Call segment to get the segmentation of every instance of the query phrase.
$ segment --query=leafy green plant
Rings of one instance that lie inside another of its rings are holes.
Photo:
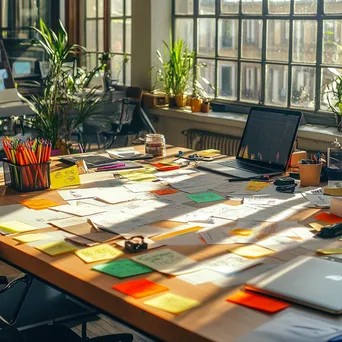
[[[324,94],[326,98],[329,105],[329,109],[335,113],[337,115],[341,116],[342,114],[342,76],[337,70],[333,68],[329,68],[329,71],[333,73],[334,77],[331,81],[327,83],[324,90]]]
[[[47,27],[42,18],[40,21],[40,29],[33,27],[37,35],[37,39],[32,40],[30,44],[36,46],[42,47],[48,56],[49,68],[49,72],[43,83],[44,91],[42,95],[31,95],[29,98],[21,97],[36,115],[34,122],[36,127],[40,132],[43,137],[51,140],[54,148],[58,148],[63,145],[68,146],[70,142],[72,132],[74,131],[90,117],[96,113],[96,109],[102,98],[94,95],[98,87],[89,88],[90,83],[95,74],[102,68],[102,65],[88,72],[76,66],[76,59],[81,53],[85,52],[85,48],[76,44],[69,44],[68,39],[68,35],[61,21],[56,33]],[[72,57],[73,61],[73,67],[69,62]]]

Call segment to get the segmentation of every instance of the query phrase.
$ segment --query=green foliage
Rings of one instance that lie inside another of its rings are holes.
[[[340,115],[341,117],[342,113],[341,111],[342,109],[342,76],[337,70],[333,68],[329,68],[329,71],[333,73],[335,76],[330,82],[326,84],[325,88],[323,93],[327,100],[329,104],[329,109],[335,113],[336,115]]]
[[[28,98],[20,96],[28,105],[32,111],[36,114],[35,123],[36,128],[40,131],[43,137],[51,140],[55,148],[62,143],[68,145],[70,141],[72,132],[90,117],[95,114],[97,106],[103,99],[95,95],[97,87],[88,88],[91,81],[95,74],[101,70],[102,66],[96,68],[89,73],[76,66],[76,59],[79,54],[85,52],[85,48],[76,44],[70,45],[68,41],[68,35],[61,21],[56,33],[48,28],[42,19],[40,21],[40,29],[33,27],[37,34],[38,38],[31,41],[31,45],[42,47],[46,53],[49,59],[49,72],[43,83],[44,91],[42,95],[33,95]],[[73,58],[74,62],[72,68],[69,65],[70,58]]]

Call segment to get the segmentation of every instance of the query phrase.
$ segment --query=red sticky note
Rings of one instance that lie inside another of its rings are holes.
[[[342,222],[342,217],[337,216],[329,213],[324,212],[315,216],[315,217],[317,220],[325,222],[331,224],[338,223]]]
[[[116,285],[113,286],[114,289],[118,290],[118,291],[131,296],[137,299],[163,292],[170,290],[166,287],[150,281],[146,279],[140,279],[138,280],[131,281]]]
[[[252,292],[240,291],[235,294],[231,296],[226,299],[227,301],[231,302],[252,308],[270,313],[274,313],[284,309],[290,306],[290,304],[271,298]]]
[[[150,191],[159,195],[163,195],[174,194],[178,192],[179,191],[171,188],[167,189],[161,190],[156,190],[152,191]]]

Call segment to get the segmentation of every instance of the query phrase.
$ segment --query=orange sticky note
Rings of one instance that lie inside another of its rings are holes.
[[[49,208],[54,206],[58,206],[59,204],[55,202],[48,199],[31,199],[27,200],[24,200],[20,201],[20,203],[31,209],[40,210]]]
[[[338,223],[342,222],[342,217],[337,216],[332,214],[323,212],[315,216],[315,217],[317,220],[325,222],[331,224]]]
[[[290,306],[290,304],[252,292],[240,291],[235,294],[227,298],[226,300],[233,303],[238,304],[249,307],[255,309],[271,313],[274,313],[284,309]]]
[[[166,287],[150,281],[146,279],[141,279],[137,280],[131,281],[116,285],[113,286],[114,289],[118,290],[118,291],[131,296],[137,299],[145,297],[170,290]]]
[[[150,192],[155,193],[159,195],[165,195],[174,194],[178,192],[179,191],[171,188],[167,189],[161,190],[155,190]]]

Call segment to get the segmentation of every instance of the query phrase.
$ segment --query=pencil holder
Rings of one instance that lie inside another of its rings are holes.
[[[35,164],[22,166],[11,163],[7,160],[3,160],[4,177],[5,181],[5,185],[17,191],[22,192],[26,192],[42,190],[50,188],[50,162],[46,162],[39,164]]]
[[[304,164],[298,163],[300,179],[300,185],[304,187],[309,186],[318,186],[320,183],[320,178],[322,166],[322,163],[318,164]]]

